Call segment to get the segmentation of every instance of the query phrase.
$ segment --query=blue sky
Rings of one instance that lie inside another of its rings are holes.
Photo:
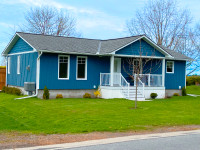
[[[0,0],[0,54],[8,43],[18,26],[24,23],[24,13],[32,7],[44,5],[53,6],[64,11],[67,11],[74,16],[77,20],[77,30],[82,33],[82,37],[89,38],[106,39],[127,36],[128,34],[125,27],[126,21],[132,18],[137,10],[141,8],[146,4],[148,0]],[[180,7],[190,9],[194,24],[200,20],[200,13],[199,8],[200,4],[200,0],[178,0]]]

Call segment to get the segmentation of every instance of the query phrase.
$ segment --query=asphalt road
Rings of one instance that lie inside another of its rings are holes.
[[[200,150],[200,134],[188,134],[186,135],[175,136],[169,137],[162,137],[150,139],[139,140],[135,140],[131,141],[114,143],[110,144],[106,144],[91,146],[75,148],[67,149],[65,150]]]

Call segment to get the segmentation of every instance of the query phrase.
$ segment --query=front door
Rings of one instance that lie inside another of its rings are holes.
[[[115,58],[114,61],[114,71],[113,82],[113,86],[120,86],[121,78],[120,80],[121,76],[120,74],[121,72],[121,58]]]

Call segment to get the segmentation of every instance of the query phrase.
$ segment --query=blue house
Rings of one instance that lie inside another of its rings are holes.
[[[55,36],[17,32],[3,52],[2,55],[6,57],[7,63],[7,78],[6,85],[20,88],[25,95],[28,92],[24,90],[24,85],[26,82],[30,82],[34,83],[36,88],[34,94],[40,98],[42,97],[44,87],[47,86],[50,92],[50,97],[55,98],[57,94],[61,94],[65,97],[82,97],[86,92],[92,94],[99,87],[101,90],[102,98],[121,98],[134,99],[135,95],[136,81],[136,77],[139,76],[138,85],[138,99],[149,99],[151,93],[157,93],[159,98],[163,98],[177,93],[181,94],[181,90],[186,84],[186,62],[191,60],[190,58],[184,55],[160,46],[156,44],[145,35],[141,35],[114,39],[102,40]]]

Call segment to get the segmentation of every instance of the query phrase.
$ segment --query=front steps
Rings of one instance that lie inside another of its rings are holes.
[[[124,96],[127,98],[125,99],[134,100],[135,100],[136,92],[136,87],[132,86],[129,87],[129,95],[127,90],[124,90],[122,91]],[[145,99],[145,98],[139,90],[137,92],[137,100],[140,101],[144,101]]]

